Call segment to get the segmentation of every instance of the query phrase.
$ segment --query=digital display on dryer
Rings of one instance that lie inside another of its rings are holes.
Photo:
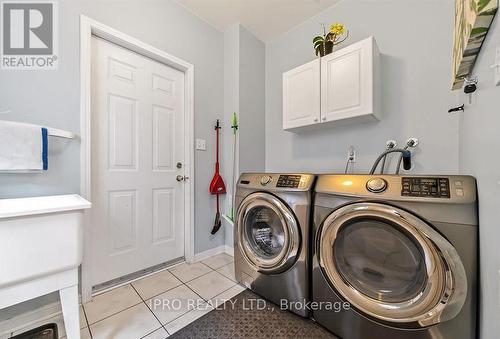
[[[300,183],[301,176],[299,175],[280,175],[278,179],[276,187],[279,188],[298,188]]]
[[[402,186],[401,195],[404,196],[421,197],[444,198],[450,198],[449,178],[434,178],[412,177],[402,177]]]

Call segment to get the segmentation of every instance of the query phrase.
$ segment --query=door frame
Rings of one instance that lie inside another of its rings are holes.
[[[110,27],[81,14],[80,19],[80,134],[80,190],[83,197],[91,202],[91,83],[91,36],[97,36],[120,46],[185,73],[185,100],[184,104],[185,122],[185,138],[184,147],[185,175],[188,180],[184,180],[184,229],[185,235],[184,254],[186,262],[192,262],[194,258],[194,166],[194,65]],[[90,235],[90,211],[86,210],[84,214],[83,249],[83,257],[81,273],[82,291],[82,301],[86,302],[92,300],[91,257],[92,252]]]

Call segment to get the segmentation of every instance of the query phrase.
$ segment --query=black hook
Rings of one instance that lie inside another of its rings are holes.
[[[464,104],[460,105],[462,106],[455,107],[448,110],[448,113],[452,113],[460,111],[464,111]]]
[[[216,122],[215,130],[221,129],[219,119],[217,119]]]

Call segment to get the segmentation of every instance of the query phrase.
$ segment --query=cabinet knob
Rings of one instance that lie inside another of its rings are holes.
[[[313,120],[314,122],[318,122],[318,118],[314,118]]]
[[[325,121],[328,119],[325,117],[323,117],[322,120]]]

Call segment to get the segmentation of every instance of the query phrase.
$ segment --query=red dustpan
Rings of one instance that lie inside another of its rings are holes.
[[[211,194],[225,194],[226,192],[226,188],[223,180],[219,172],[219,132],[220,128],[219,121],[218,119],[215,127],[216,133],[216,155],[215,172],[214,177],[213,177],[209,187],[209,190]]]
[[[217,201],[217,208],[215,220],[213,228],[210,234],[215,234],[219,230],[221,226],[220,212],[219,207],[219,194],[226,194],[226,188],[223,180],[219,172],[219,135],[220,125],[218,119],[215,127],[216,133],[216,154],[215,173],[209,187],[209,192],[216,195]]]
[[[216,171],[214,176],[210,184],[210,193],[218,195],[219,194],[225,194],[226,190],[224,182],[218,171],[218,163],[216,166]]]

